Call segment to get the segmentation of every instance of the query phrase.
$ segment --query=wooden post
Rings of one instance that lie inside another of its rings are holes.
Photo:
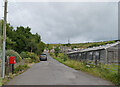
[[[7,74],[9,77],[9,56],[7,56]]]
[[[14,64],[12,64],[12,74],[14,74]]]

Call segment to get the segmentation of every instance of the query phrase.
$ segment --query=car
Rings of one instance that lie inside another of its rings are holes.
[[[47,55],[45,54],[41,54],[40,57],[40,61],[47,61]]]

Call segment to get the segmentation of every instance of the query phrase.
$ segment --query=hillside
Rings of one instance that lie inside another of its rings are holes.
[[[102,45],[111,44],[117,42],[119,40],[111,40],[113,41],[109,41],[97,42],[92,42],[84,43],[80,43],[66,44],[49,44],[48,43],[49,47],[53,47],[54,45],[54,47],[61,46],[67,46],[73,48],[71,49],[76,48],[84,48],[82,49],[87,48],[89,48],[98,46]]]

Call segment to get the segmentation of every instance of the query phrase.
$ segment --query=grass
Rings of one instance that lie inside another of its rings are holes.
[[[55,46],[55,47],[62,46],[69,46],[73,49],[74,48],[85,48],[83,49],[87,48],[94,47],[102,45],[111,44],[116,42],[116,40],[111,40],[113,41],[109,41],[99,42],[95,42],[81,43],[71,43],[70,45],[66,44],[50,44],[48,45],[52,47]]]
[[[90,65],[90,67],[88,67],[87,68],[86,63],[83,62],[70,59],[66,59],[68,60],[64,61],[64,54],[61,53],[57,56],[59,57],[55,57],[54,53],[50,54],[52,57],[61,63],[62,63],[70,67],[76,69],[74,70],[78,70],[86,72],[92,75],[97,76],[106,80],[108,80],[112,82],[112,83],[116,85],[120,85],[120,83],[118,79],[120,78],[120,75],[119,75],[117,70],[115,70],[119,68],[118,67],[117,65],[103,65],[101,64],[96,67],[95,65]]]
[[[2,86],[2,78],[0,76],[0,86]]]
[[[20,65],[16,68],[15,68],[14,72],[15,74],[24,72],[24,71],[28,69],[30,67],[26,64],[24,65]]]

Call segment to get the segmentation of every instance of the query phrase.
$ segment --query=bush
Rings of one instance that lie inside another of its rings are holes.
[[[16,62],[19,62],[23,59],[21,57],[16,51],[12,50],[6,50],[6,55],[5,57],[6,59],[8,55],[9,57],[12,56],[16,56]]]
[[[20,55],[22,58],[27,58],[28,57],[27,52],[21,52]]]
[[[64,55],[62,55],[60,56],[63,61],[67,61],[68,57],[66,54]]]
[[[25,70],[29,68],[27,64],[23,65],[19,65],[16,69],[15,67],[14,73],[19,73],[17,72],[21,71]]]
[[[57,57],[60,51],[59,47],[57,47],[53,50],[55,50],[55,53],[56,57]]]
[[[32,59],[33,62],[40,62],[39,57],[34,53],[28,52],[28,57]]]
[[[32,63],[33,62],[31,58],[23,58],[25,59],[25,63]]]
[[[26,58],[31,58],[31,62],[40,62],[39,58],[40,57],[35,54],[36,53],[30,52],[23,52],[19,55],[23,56],[21,57],[25,59]]]

